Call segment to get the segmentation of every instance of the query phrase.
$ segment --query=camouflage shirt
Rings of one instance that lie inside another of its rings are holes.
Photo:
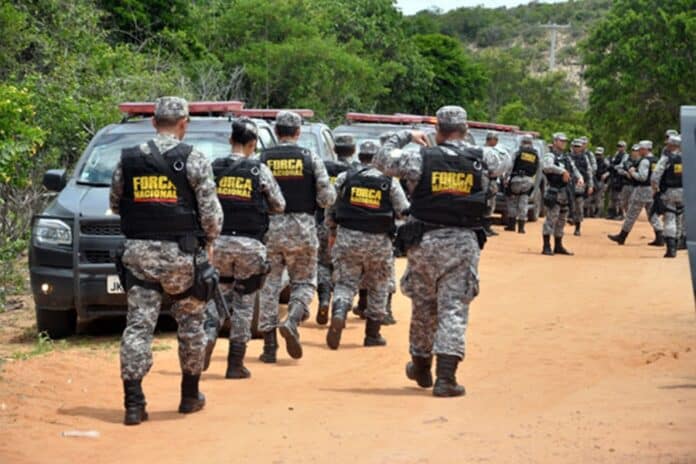
[[[223,219],[223,212],[216,194],[216,186],[210,161],[199,150],[193,149],[186,163],[186,171],[188,180],[195,193],[197,201],[201,225],[207,237],[207,241],[211,243],[220,235]],[[115,214],[119,213],[120,200],[123,194],[123,173],[120,160],[113,173],[110,195],[110,208]],[[158,133],[152,140],[161,152],[163,153],[177,146],[181,141],[170,134]],[[150,154],[150,149],[147,142],[139,146],[143,153]]]

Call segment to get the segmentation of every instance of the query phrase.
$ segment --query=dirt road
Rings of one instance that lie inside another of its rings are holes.
[[[540,256],[540,223],[529,225],[527,235],[507,233],[490,241],[483,255],[481,295],[472,306],[468,336],[468,356],[457,375],[469,392],[465,398],[437,399],[406,380],[403,371],[407,356],[409,301],[399,293],[394,300],[398,325],[384,329],[388,348],[362,348],[362,326],[352,317],[338,353],[325,348],[325,329],[309,323],[301,329],[306,356],[298,362],[290,360],[281,348],[279,365],[267,366],[256,360],[262,343],[255,339],[248,349],[251,380],[231,381],[223,379],[226,343],[219,343],[212,366],[201,385],[209,400],[205,412],[185,417],[177,414],[179,373],[173,334],[163,337],[172,347],[155,352],[155,366],[144,383],[151,420],[136,429],[122,426],[122,398],[116,350],[66,349],[4,365],[0,381],[0,463],[52,462],[145,463],[253,462],[270,463],[480,463],[696,463],[696,320],[685,253],[673,261],[661,258],[665,250],[645,246],[651,235],[648,224],[641,220],[623,248],[610,243],[604,236],[619,229],[618,222],[588,220],[582,238],[567,237],[567,246],[577,253],[574,258]],[[66,438],[63,430],[98,430],[99,438]],[[398,264],[399,276],[406,263]]]

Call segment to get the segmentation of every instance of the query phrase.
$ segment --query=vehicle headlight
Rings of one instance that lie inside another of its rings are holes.
[[[72,245],[72,232],[70,226],[61,220],[40,218],[35,222],[32,235],[35,245]]]

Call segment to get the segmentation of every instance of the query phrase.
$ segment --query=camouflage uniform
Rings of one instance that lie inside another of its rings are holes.
[[[402,290],[412,301],[412,316],[410,330],[410,351],[413,356],[428,357],[434,353],[454,356],[462,360],[465,354],[465,334],[468,320],[469,304],[478,295],[479,285],[478,267],[480,250],[475,231],[464,228],[447,227],[425,233],[420,244],[413,247],[408,251],[408,267],[401,281]],[[421,177],[423,162],[421,152],[402,152],[401,148],[411,142],[411,131],[400,131],[390,137],[374,159],[375,166],[387,175],[398,177],[405,180],[409,191],[413,192]],[[510,155],[500,151],[484,150],[484,158],[491,176],[503,175],[510,162]],[[438,119],[451,117],[446,106],[438,112]],[[469,146],[464,140],[448,141],[463,148]],[[441,146],[443,150],[449,152],[446,146]],[[488,180],[484,175],[486,185]]]
[[[684,216],[684,202],[683,187],[677,188],[666,188],[662,191],[660,190],[661,182],[666,170],[670,167],[670,160],[667,153],[664,151],[652,174],[651,182],[653,190],[660,193],[665,208],[664,217],[664,235],[667,240],[668,254],[673,251],[676,256],[677,240],[685,237]],[[670,136],[670,142],[676,145],[681,143],[681,138],[678,136]],[[671,246],[675,250],[670,250]]]
[[[278,314],[278,306],[283,270],[287,268],[290,280],[291,294],[288,306],[289,319],[298,322],[309,309],[317,283],[317,262],[318,244],[315,216],[304,213],[271,214],[269,229],[265,238],[271,270],[260,293],[259,331],[271,332],[279,325]],[[323,162],[317,154],[311,152],[312,170],[314,174],[316,189],[316,203],[319,208],[328,208],[335,200],[336,195]],[[277,125],[282,115],[290,113],[292,121],[286,125],[296,124],[299,129],[301,119],[294,113],[282,112],[278,114]]]
[[[534,188],[534,178],[528,175],[523,171],[513,172],[508,184],[509,194],[506,199],[507,207],[507,217],[511,219],[516,219],[518,223],[523,223],[527,221],[529,196]],[[524,153],[521,147],[512,158],[512,165],[515,166],[517,159]],[[523,143],[531,144],[532,139],[528,136],[524,136]],[[519,229],[524,232],[523,226]],[[534,152],[538,151],[534,148]]]
[[[619,204],[621,209],[624,213],[624,216],[627,213],[630,199],[634,189],[634,186],[631,182],[628,173],[626,169],[627,162],[631,159],[631,155],[629,153],[625,153],[620,163],[616,167],[616,174],[626,179],[627,179],[624,184],[619,194]]]
[[[548,236],[552,235],[557,238],[563,237],[564,233],[564,229],[569,211],[569,205],[568,196],[565,191],[560,191],[557,197],[556,203],[552,208],[547,209],[547,213],[543,228],[543,235]],[[558,153],[550,151],[544,155],[543,162],[543,172],[547,174],[562,174],[566,171],[564,167],[556,165],[554,156]],[[582,177],[567,153],[566,156],[570,164],[572,172],[569,173],[572,179],[578,179]]]
[[[251,237],[222,235],[215,241],[214,250],[214,263],[222,277],[232,277],[237,280],[242,280],[266,272],[267,260],[266,246],[261,242]],[[234,283],[221,283],[220,286],[227,301],[231,301],[230,309],[231,317],[229,340],[235,343],[247,343],[251,336],[251,322],[253,317],[254,305],[257,293],[243,294],[233,289]],[[259,180],[261,189],[265,194],[269,207],[269,212],[280,213],[285,209],[285,200],[277,183],[268,167],[262,164],[259,167]],[[212,300],[207,306],[208,318],[206,322],[206,329],[208,338],[216,338],[219,321],[218,314]],[[243,154],[233,154],[229,157],[233,160],[243,159]]]
[[[573,220],[576,228],[575,234],[579,236],[579,229],[584,217],[586,198],[590,189],[594,189],[594,174],[596,170],[596,166],[594,162],[594,155],[589,155],[587,151],[576,154],[572,151],[570,156],[583,181],[583,185],[576,184],[574,190],[575,193],[573,210],[574,214]],[[586,173],[582,173],[577,166],[581,163],[587,166]],[[582,146],[581,141],[575,140],[572,146]],[[576,145],[579,141],[581,145]]]
[[[334,291],[334,317],[336,317],[336,308],[341,308],[341,316],[343,320],[352,303],[353,299],[359,288],[367,290],[367,306],[364,314],[368,320],[368,325],[372,321],[382,322],[386,314],[386,307],[394,269],[393,247],[391,237],[385,233],[369,233],[336,225],[335,214],[337,203],[335,203],[329,211],[326,218],[327,224],[333,228],[337,227],[336,240],[332,250]],[[393,210],[398,214],[408,209],[410,205],[398,180],[392,178],[389,193]],[[369,177],[383,177],[382,173],[374,168],[368,168],[360,174]],[[336,182],[336,190],[340,193],[347,177],[347,173],[341,173]],[[379,327],[373,323],[379,333]],[[364,287],[359,286],[363,283]]]
[[[611,186],[609,199],[608,212],[607,217],[611,219],[621,217],[625,210],[622,209],[621,194],[624,182],[623,176],[618,171],[622,166],[626,156],[626,152],[617,151],[609,162],[610,168],[610,176],[609,181]],[[616,147],[625,149],[626,145],[625,141],[619,141]]]
[[[170,241],[144,240],[126,240],[122,262],[136,278],[160,284],[167,294],[179,294],[189,289],[193,282],[194,256],[181,251],[178,244]],[[125,380],[141,380],[152,367],[151,343],[162,301],[162,293],[135,285],[127,293],[128,306],[127,325],[123,333],[121,344],[121,377]],[[187,297],[173,303],[171,310],[178,324],[179,359],[182,373],[198,376],[202,370],[206,337],[203,327],[205,303],[193,297]],[[220,233],[223,216],[215,191],[215,184],[210,162],[202,153],[194,149],[191,153],[186,164],[187,177],[195,192],[201,225],[207,237],[208,242],[212,242]],[[119,203],[124,191],[123,174],[120,161],[114,170],[110,196],[110,207],[114,213],[119,214]],[[152,140],[162,154],[181,143],[172,135],[159,133]],[[146,142],[139,147],[146,154],[152,153]],[[203,250],[196,258],[199,262],[208,258]]]
[[[635,186],[631,194],[629,205],[624,223],[622,227],[622,231],[629,233],[640,214],[641,210],[645,210],[649,218],[651,224],[656,231],[662,231],[662,226],[657,215],[650,216],[650,210],[652,206],[653,198],[651,186],[646,186]],[[640,162],[637,170],[630,176],[637,181],[645,181],[650,175],[650,163],[646,156]]]

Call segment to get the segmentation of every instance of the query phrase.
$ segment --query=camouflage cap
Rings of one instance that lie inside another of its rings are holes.
[[[467,113],[465,109],[459,106],[442,106],[436,113],[437,120],[439,125],[449,126],[449,127],[461,125],[466,124],[467,120]]]
[[[533,143],[533,139],[532,135],[528,134],[523,134],[521,137],[520,142],[523,143]]]
[[[379,145],[374,142],[370,140],[368,140],[360,144],[359,149],[359,155],[367,155],[372,156],[376,155],[379,149]]]
[[[389,131],[381,134],[380,135],[379,140],[381,145],[383,145],[389,138],[395,134],[397,133],[393,131]]]
[[[625,141],[621,140],[617,143],[617,147],[625,147],[623,148],[627,147],[627,143]]]
[[[187,101],[183,98],[175,96],[164,96],[159,98],[155,102],[155,106],[154,115],[156,119],[165,119],[176,120],[188,117],[189,115],[188,105]]]
[[[667,143],[673,145],[681,145],[681,136],[678,134],[674,134],[669,136]]]
[[[583,143],[581,139],[578,138],[573,140],[571,145],[574,147],[582,147],[583,145]]]
[[[632,147],[632,151],[638,151],[640,147],[640,145],[638,144],[634,144]]]
[[[486,140],[494,139],[498,140],[499,138],[499,136],[497,132],[492,131],[488,131],[486,134]]]
[[[579,139],[583,144],[587,144],[589,142],[589,138],[586,136],[583,136],[579,137]]]
[[[651,150],[653,147],[652,141],[648,140],[643,140],[639,142],[639,148]]]
[[[568,139],[565,133],[559,132],[553,134],[553,138],[554,142],[555,140],[568,141]]]
[[[335,145],[338,146],[349,146],[347,147],[353,146],[353,148],[356,144],[355,139],[352,135],[348,134],[343,134],[341,135],[337,135],[335,138]]]
[[[293,128],[297,128],[301,127],[302,123],[302,119],[300,115],[296,113],[291,111],[287,111],[283,110],[278,112],[276,116],[276,125]]]
[[[598,146],[595,150],[595,154],[599,154],[600,155],[604,154],[605,150],[604,147]]]
[[[672,129],[668,129],[665,133],[665,136],[666,138],[671,136],[674,135],[679,135],[679,132],[676,130]]]

